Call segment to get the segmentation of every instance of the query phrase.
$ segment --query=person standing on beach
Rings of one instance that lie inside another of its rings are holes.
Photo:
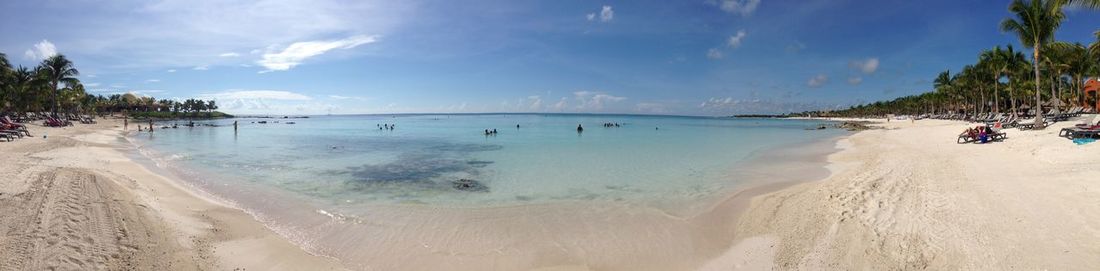
[[[154,124],[152,119],[150,119],[149,122],[149,132],[152,133],[153,131],[153,126]]]
[[[584,129],[583,128],[579,123],[577,127],[577,132],[580,133],[582,133]]]
[[[238,121],[234,121],[233,128],[234,126],[234,128],[235,133],[238,129]]]
[[[128,117],[124,116],[124,130],[127,130],[128,128]]]

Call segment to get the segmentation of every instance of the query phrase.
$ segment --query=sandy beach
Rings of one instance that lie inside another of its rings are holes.
[[[1100,177],[1100,144],[1076,145],[1056,135],[1059,130],[1078,121],[1063,122],[1039,131],[1008,130],[1008,140],[987,144],[955,144],[955,136],[970,124],[957,121],[922,120],[914,122],[874,120],[884,129],[863,131],[838,142],[842,150],[829,156],[831,176],[824,180],[800,184],[755,198],[735,229],[740,240],[726,255],[729,259],[718,259],[710,265],[716,269],[850,270],[857,269],[886,270],[1100,270]],[[743,255],[758,255],[771,260],[751,259]]]
[[[714,215],[693,220],[737,225],[731,229],[707,229],[694,231],[734,236],[736,241],[698,264],[700,270],[943,269],[1029,269],[1100,270],[1100,187],[1097,180],[1100,144],[1075,145],[1056,135],[1058,130],[1076,122],[1064,122],[1040,131],[1008,130],[1009,140],[987,144],[955,144],[954,137],[969,124],[957,121],[925,120],[875,123],[881,129],[858,132],[837,142],[838,151],[827,156],[828,178],[786,186],[762,187],[754,198],[735,197],[715,207],[712,212],[744,212],[732,223],[716,222],[730,215]],[[0,270],[75,269],[197,270],[325,270],[346,268],[335,260],[309,254],[239,210],[222,205],[140,165],[127,156],[130,146],[122,137],[121,122],[101,119],[99,124],[62,128],[29,127],[34,137],[0,145],[0,170],[12,177],[0,184],[0,206],[7,219],[0,221]],[[617,270],[612,266],[536,264],[527,262],[463,265],[468,267],[533,266],[557,270]],[[719,246],[703,236],[693,236],[682,247]],[[435,266],[419,261],[415,266]],[[572,259],[568,250],[561,257]]]
[[[150,171],[127,158],[121,120],[100,119],[99,124],[60,128],[47,128],[32,124],[27,126],[34,137],[0,144],[0,169],[6,176],[0,184],[0,211],[5,217],[0,223],[0,270],[238,270],[323,270],[342,269],[337,263],[326,258],[310,255],[263,226],[246,213],[214,202],[181,187],[178,183]]]

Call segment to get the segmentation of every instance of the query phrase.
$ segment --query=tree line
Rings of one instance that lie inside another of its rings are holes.
[[[161,114],[148,114],[160,117],[191,116],[202,113],[209,117],[218,107],[214,100],[189,99],[181,101],[154,98],[150,96],[141,96],[130,93],[125,94],[95,95],[87,93],[84,86],[77,77],[79,73],[74,64],[63,55],[59,54],[47,58],[35,67],[12,67],[5,54],[0,51],[0,113],[22,112],[82,113],[87,114],[124,112],[137,113],[143,112],[148,113],[158,112]]]
[[[1055,37],[1055,33],[1065,19],[1064,9],[1073,6],[1100,11],[1100,0],[1014,0],[1007,8],[1014,16],[1004,19],[999,26],[1001,31],[1015,35],[1027,50],[1019,50],[1010,45],[993,47],[982,51],[977,55],[975,63],[967,65],[957,72],[943,71],[933,81],[933,90],[921,94],[902,97],[892,100],[859,105],[843,110],[828,112],[803,112],[807,114],[833,116],[879,116],[887,114],[977,114],[991,112],[1005,112],[1018,115],[1047,106],[1059,104],[1077,105],[1091,102],[1082,90],[1086,79],[1100,76],[1100,29],[1093,33],[1097,39],[1089,44],[1058,41]]]

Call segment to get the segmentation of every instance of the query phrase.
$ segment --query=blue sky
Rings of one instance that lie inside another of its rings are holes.
[[[326,114],[440,112],[593,112],[709,115],[776,113],[843,106],[918,93],[931,89],[931,78],[944,69],[956,70],[975,61],[980,50],[1007,43],[1020,47],[1014,36],[998,31],[998,23],[1009,15],[1006,1],[787,1],[765,0],[629,1],[394,1],[275,0],[257,1],[176,0],[50,1],[5,1],[0,4],[0,48],[15,65],[33,66],[45,55],[62,52],[76,63],[86,88],[97,94],[132,92],[162,98],[215,98],[226,112],[252,114]],[[1057,36],[1061,40],[1089,43],[1100,26],[1100,12],[1071,9]]]

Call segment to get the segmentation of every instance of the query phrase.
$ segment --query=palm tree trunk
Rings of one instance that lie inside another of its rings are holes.
[[[987,101],[984,95],[984,90],[979,85],[979,91],[981,103],[980,106],[980,111],[982,112],[986,112],[986,107]]]
[[[999,101],[1000,103],[998,89],[998,84],[995,77],[995,80],[993,81],[994,85],[993,93],[994,95],[994,99],[993,108],[994,112],[999,113],[1000,113],[999,108]]]
[[[51,92],[51,96],[52,102],[51,104],[53,115],[57,116],[58,108],[57,93],[57,89],[58,81],[54,80],[51,85],[52,87],[50,91]]]
[[[1011,87],[1009,90],[1008,96],[1009,94],[1010,100],[1011,108],[1013,116],[1018,117],[1018,111],[1017,107],[1016,98],[1013,92]]]
[[[1039,65],[1038,64],[1040,55],[1039,48],[1043,45],[1036,39],[1033,47],[1033,67],[1035,82],[1036,99],[1036,103],[1034,107],[1032,107],[1036,109],[1036,115],[1034,120],[1035,128],[1044,128],[1042,109],[1041,102],[1041,89]]]

